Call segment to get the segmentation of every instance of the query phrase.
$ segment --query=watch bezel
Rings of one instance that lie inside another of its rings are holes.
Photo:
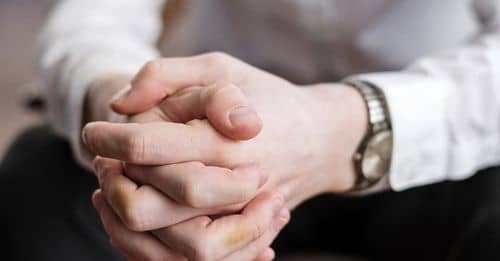
[[[366,159],[365,155],[368,148],[368,144],[379,134],[386,132],[391,132],[391,130],[383,130],[376,133],[371,134],[367,134],[367,138],[362,141],[353,157],[353,161],[355,169],[357,176],[356,184],[352,190],[356,191],[365,189],[374,185],[380,181],[388,171],[390,166],[390,158],[388,161],[386,170],[380,173],[374,177],[367,175],[363,170],[363,164]],[[391,135],[390,135],[392,140],[392,133]]]
[[[388,130],[383,130],[373,134],[367,141],[366,145],[362,153],[362,158],[360,164],[361,172],[365,179],[374,180],[379,180],[389,171],[390,165],[390,161],[391,155],[385,155],[392,152],[385,151],[384,146],[390,146],[392,151],[392,131]],[[367,155],[371,152],[375,152],[377,159],[376,166],[369,166],[369,164],[373,164],[373,158],[372,160],[373,155]]]

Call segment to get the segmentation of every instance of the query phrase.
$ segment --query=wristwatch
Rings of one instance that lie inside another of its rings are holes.
[[[358,147],[356,152],[353,157],[354,164],[356,172],[356,183],[352,191],[365,190],[375,185],[387,174],[389,170],[392,152],[392,132],[390,116],[386,100],[383,93],[379,88],[372,84],[364,81],[352,80],[343,81],[357,90],[362,96],[365,102],[368,114],[368,123],[367,132]]]

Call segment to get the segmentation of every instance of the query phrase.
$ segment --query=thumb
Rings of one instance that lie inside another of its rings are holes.
[[[245,140],[253,138],[262,130],[262,121],[255,109],[250,103],[245,95],[240,88],[230,83],[212,85],[207,88],[201,88],[201,99],[204,106],[206,115],[210,123],[221,133],[230,138],[240,140]]]
[[[175,122],[186,123],[194,119],[202,119],[206,118],[217,131],[229,138],[237,140],[244,140],[253,138],[262,130],[262,122],[258,114],[241,89],[230,83],[220,83],[204,87],[192,87],[175,94],[164,100],[159,104],[159,108]]]
[[[240,73],[236,73],[242,71],[243,63],[231,58],[218,54],[207,54],[183,58],[167,58],[157,59],[149,62],[144,65],[132,81],[132,87],[126,94],[112,102],[111,106],[114,111],[121,114],[131,115],[143,112],[155,106],[158,102],[182,89],[192,86],[204,86],[222,79],[234,81],[234,78],[240,78]],[[221,71],[228,71],[227,77]]]

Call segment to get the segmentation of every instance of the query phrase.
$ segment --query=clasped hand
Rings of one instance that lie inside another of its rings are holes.
[[[129,123],[91,122],[82,130],[82,139],[87,148],[97,156],[94,167],[101,188],[93,194],[93,201],[113,245],[128,258],[134,260],[268,260],[274,259],[274,252],[269,246],[290,219],[289,211],[305,200],[322,193],[347,191],[355,184],[353,169],[350,158],[364,132],[366,118],[361,98],[351,88],[338,84],[324,84],[301,88],[283,79],[253,67],[225,54],[214,53],[186,58],[164,58],[147,63],[132,81],[130,90],[110,104],[115,112],[129,116]]]

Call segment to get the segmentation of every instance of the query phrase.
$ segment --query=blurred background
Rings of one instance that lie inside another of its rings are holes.
[[[38,31],[42,25],[43,20],[49,9],[50,0],[0,0],[0,116],[0,159],[3,158],[5,151],[12,140],[20,131],[28,126],[39,123],[43,121],[43,113],[28,109],[28,104],[36,102],[30,99],[37,95],[39,84],[36,69],[33,65],[33,49]]]

